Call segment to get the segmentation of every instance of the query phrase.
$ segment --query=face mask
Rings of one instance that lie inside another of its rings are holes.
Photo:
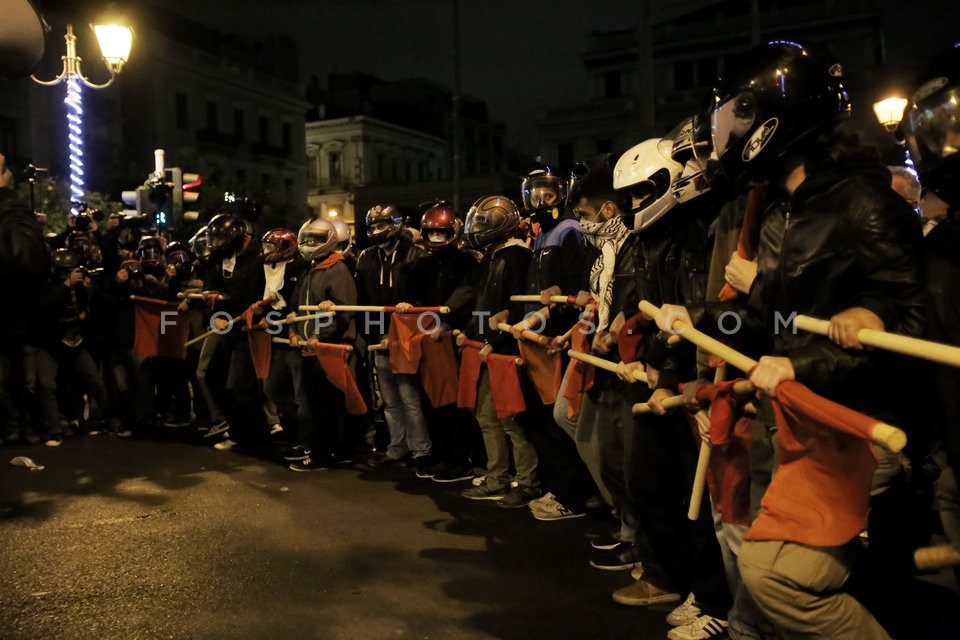
[[[581,230],[587,242],[596,247],[603,243],[604,240],[609,240],[614,239],[629,233],[620,216],[615,216],[609,220],[589,222],[583,221],[580,222]]]

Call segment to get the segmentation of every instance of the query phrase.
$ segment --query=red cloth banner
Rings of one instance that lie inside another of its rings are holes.
[[[349,352],[338,345],[326,345],[322,343],[317,343],[314,349],[315,355],[329,381],[344,393],[346,413],[353,415],[364,415],[368,412],[368,408],[361,394],[351,373],[348,363]]]
[[[877,462],[868,441],[876,420],[819,396],[795,381],[785,381],[777,387],[777,400],[773,402],[778,426],[779,466],[763,499],[759,516],[744,536],[744,540],[784,540],[815,546],[836,546],[844,544],[857,535],[866,522],[872,477]]]
[[[567,385],[564,391],[564,397],[569,401],[568,417],[572,418],[579,415],[583,396],[593,386],[595,371],[595,367],[578,360],[571,359],[566,372],[567,380]],[[571,350],[589,354],[591,341],[595,327],[588,321],[592,318],[592,314],[584,313],[583,318],[574,328],[571,335]]]
[[[744,416],[743,407],[748,398],[733,393],[733,387],[737,380],[702,386],[697,392],[697,400],[702,403],[710,402],[710,439],[712,446],[708,482],[713,502],[724,523],[750,525],[749,449],[752,440],[753,420]]]
[[[272,353],[272,336],[265,331],[260,331],[252,330],[247,332],[248,343],[256,375],[259,380],[266,380],[269,375]]]
[[[502,419],[525,411],[526,407],[520,388],[520,382],[517,370],[516,357],[490,353],[487,357],[487,367],[490,378],[491,391],[498,418]]]
[[[436,408],[457,402],[459,375],[455,349],[451,333],[445,333],[439,342],[435,342],[427,336],[416,338],[421,341],[422,357],[421,377],[423,384],[424,391],[430,401],[432,406]]]
[[[656,329],[652,322],[641,313],[628,318],[618,335],[618,352],[623,363],[631,363],[643,358],[645,347],[644,337],[650,327]]]
[[[525,340],[519,340],[521,358],[525,361],[525,367],[528,377],[536,389],[541,400],[546,406],[555,403],[562,380],[562,370],[559,352],[552,355],[548,353],[548,347]]]
[[[457,401],[457,407],[472,409],[476,408],[477,387],[482,365],[479,354],[479,349],[467,344],[461,350],[461,357]]]
[[[187,315],[179,311],[176,304],[165,301],[139,297],[134,299],[135,323],[134,354],[140,357],[152,357],[157,356],[185,360],[187,352],[186,342],[189,338],[190,327]]]
[[[422,354],[422,339],[437,327],[437,317],[433,315],[417,314],[406,314],[392,313],[388,333],[388,339],[391,367],[392,372],[396,374],[416,374],[420,365]],[[418,322],[423,326],[422,332]]]
[[[760,223],[766,204],[765,192],[762,187],[756,186],[750,189],[747,196],[744,219],[738,240],[737,255],[747,260],[754,260],[757,256],[757,249],[759,241]],[[722,301],[732,300],[741,294],[726,282],[717,297]]]

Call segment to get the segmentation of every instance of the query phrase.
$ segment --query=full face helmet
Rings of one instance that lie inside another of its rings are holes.
[[[556,224],[566,201],[569,182],[569,177],[558,173],[555,169],[548,166],[530,172],[524,179],[521,188],[522,201],[525,212],[536,222],[549,227]]]
[[[342,253],[348,251],[352,243],[352,232],[350,227],[347,223],[337,217],[336,219],[330,221],[337,233],[337,251]]]
[[[404,228],[403,218],[398,209],[391,205],[384,206],[376,205],[367,212],[365,222],[367,236],[372,244],[384,244],[397,237]]]
[[[302,257],[309,261],[321,260],[334,252],[337,246],[337,234],[335,228],[329,221],[319,218],[315,218],[304,223],[300,229],[297,238],[297,246]]]
[[[503,196],[489,196],[478,199],[468,211],[464,228],[464,232],[473,247],[478,250],[500,241],[506,240],[515,235],[520,225],[520,215],[517,207],[512,200]]]
[[[436,252],[448,247],[456,247],[460,239],[464,223],[458,218],[450,205],[443,201],[439,201],[425,211],[421,220],[420,228],[423,239],[423,246],[427,251]]]
[[[242,219],[228,213],[221,213],[211,219],[206,228],[206,235],[207,245],[213,258],[225,258],[239,253],[243,247],[246,234],[246,226]]]
[[[179,278],[186,278],[191,274],[193,266],[193,256],[188,246],[182,242],[176,241],[169,243],[164,252],[164,258],[167,266],[173,265]]]
[[[65,241],[65,247],[70,250],[78,256],[82,266],[89,268],[93,268],[101,263],[102,257],[100,249],[96,242],[85,232],[77,231],[72,231],[67,237]]]
[[[655,138],[643,142],[630,149],[618,160],[613,173],[613,187],[620,196],[620,210],[627,213],[626,226],[636,233],[646,229],[669,212],[677,203],[671,186],[682,174],[683,166],[672,158],[673,140]]]
[[[789,154],[801,151],[819,135],[832,129],[849,117],[850,109],[841,65],[823,50],[786,41],[775,41],[756,47],[737,58],[713,90],[710,114],[713,146],[724,174],[734,184],[742,188],[751,179],[770,179],[782,168],[783,162]]]
[[[164,243],[161,237],[155,236],[144,236],[139,242],[136,253],[144,272],[151,275],[158,276],[162,274],[164,265]]]
[[[936,58],[926,68],[916,84],[917,88],[911,96],[903,122],[908,148],[923,185],[954,208],[960,207],[960,105],[960,42]]]
[[[261,257],[264,263],[269,264],[293,260],[298,251],[298,237],[292,231],[282,228],[276,228],[268,231],[263,235],[261,242]]]

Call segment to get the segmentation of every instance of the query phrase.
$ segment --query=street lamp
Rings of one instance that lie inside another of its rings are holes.
[[[890,97],[877,102],[873,106],[875,114],[879,122],[888,132],[894,132],[897,128],[901,121],[908,101],[906,99],[898,97]]]
[[[71,214],[78,215],[78,205],[85,197],[84,189],[82,99],[81,84],[93,89],[102,89],[112,84],[128,58],[132,43],[132,31],[127,27],[116,24],[99,24],[92,27],[97,37],[103,59],[111,76],[105,83],[99,84],[93,82],[84,76],[81,70],[81,59],[76,52],[76,37],[73,32],[72,25],[68,24],[65,37],[66,47],[66,55],[62,56],[63,66],[61,73],[51,80],[43,81],[32,74],[31,78],[37,83],[46,86],[53,86],[65,81],[67,88],[67,94],[64,101],[67,106],[68,143],[70,167]]]

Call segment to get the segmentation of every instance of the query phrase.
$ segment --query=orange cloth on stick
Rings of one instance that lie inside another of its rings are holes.
[[[345,397],[345,408],[347,413],[353,415],[363,415],[367,413],[368,408],[358,388],[348,365],[349,352],[343,349],[321,343],[317,343],[314,350],[315,354],[329,382],[342,391]]]
[[[266,380],[269,375],[272,353],[272,336],[264,331],[258,331],[252,330],[247,332],[248,344],[257,378],[260,380]]]
[[[623,363],[630,363],[642,359],[645,348],[644,338],[647,331],[656,329],[652,322],[641,313],[639,313],[627,319],[618,336],[618,352]]]
[[[528,377],[536,389],[541,400],[546,405],[553,404],[556,400],[562,380],[562,371],[559,353],[549,354],[547,347],[525,340],[519,340],[521,358],[527,363],[525,367]]]
[[[185,360],[187,352],[186,342],[189,338],[190,326],[187,316],[179,311],[176,304],[161,300],[139,298],[134,301],[135,323],[134,354],[141,357],[152,357],[157,356]]]
[[[416,338],[421,342],[423,365],[421,369],[421,375],[424,391],[430,401],[432,406],[436,408],[457,402],[458,398],[458,369],[455,349],[451,335],[447,332],[438,343],[426,336]]]
[[[795,381],[784,381],[777,387],[777,400],[773,402],[778,426],[779,466],[762,501],[760,515],[744,536],[744,540],[783,540],[815,546],[835,546],[844,544],[857,535],[866,522],[871,484],[876,461],[867,439],[876,420],[819,396]]]
[[[472,409],[476,408],[477,386],[480,375],[482,363],[479,354],[479,349],[465,344],[461,351],[460,373],[458,386],[457,407]]]
[[[491,393],[498,418],[502,419],[525,411],[526,407],[520,387],[520,382],[517,370],[516,357],[503,355],[489,354],[486,363],[490,378]]]
[[[744,220],[738,240],[737,255],[747,260],[754,260],[757,256],[757,248],[759,243],[760,225],[762,215],[766,206],[766,200],[764,191],[762,187],[756,186],[751,188],[748,193],[745,207]],[[721,301],[732,300],[741,294],[728,283],[725,283],[718,296]]]
[[[436,328],[436,318],[433,314],[427,315],[420,322],[421,314],[406,314],[392,313],[388,333],[388,339],[391,369],[394,374],[415,374],[419,368],[422,355],[422,339]],[[423,328],[423,332],[418,325],[418,320]]]
[[[723,522],[741,525],[750,525],[749,451],[752,439],[753,419],[744,416],[743,407],[748,399],[732,393],[736,380],[704,386],[697,390],[697,400],[702,403],[710,401],[710,439],[712,446],[708,479],[711,495]]]
[[[593,387],[595,367],[578,360],[571,359],[566,374],[568,378],[566,387],[564,391],[564,397],[569,401],[568,417],[572,418],[578,416],[581,408],[583,395]],[[591,329],[596,327],[582,320],[574,328],[571,335],[571,350],[588,354],[590,353],[590,344],[593,333]],[[585,319],[589,320],[592,316],[585,313]]]

